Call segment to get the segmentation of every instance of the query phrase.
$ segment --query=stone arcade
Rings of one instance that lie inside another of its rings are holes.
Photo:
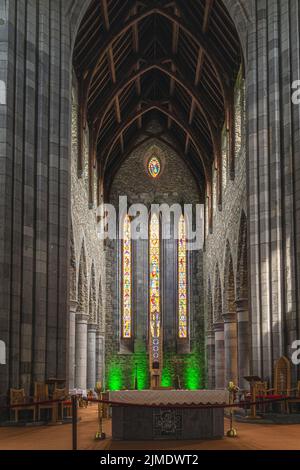
[[[187,1],[83,0],[1,0],[0,5],[0,342],[7,355],[0,365],[0,403],[6,403],[9,390],[22,388],[31,396],[35,383],[57,378],[70,389],[91,390],[99,380],[111,391],[157,388],[192,390],[224,390],[230,380],[247,390],[246,376],[256,375],[273,386],[275,362],[283,356],[291,360],[295,341],[300,339],[300,106],[292,101],[293,83],[300,78],[299,0],[193,0]],[[151,204],[205,204],[204,249],[185,253],[184,219],[180,226],[172,219],[169,229],[180,237],[163,241],[161,218],[149,214],[149,240],[130,241],[130,223],[123,228],[124,239],[102,241],[98,236],[98,206],[103,203],[117,204],[119,196],[127,196],[129,204],[143,204],[148,210]],[[291,363],[292,389],[300,379],[300,367]]]

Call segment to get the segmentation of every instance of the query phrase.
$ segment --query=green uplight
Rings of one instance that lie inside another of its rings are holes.
[[[122,390],[123,386],[123,376],[122,369],[120,365],[113,361],[110,365],[108,372],[108,380],[109,390],[114,391]]]
[[[164,387],[172,387],[173,383],[171,372],[169,368],[168,367],[164,367],[162,373],[161,386]]]
[[[133,362],[132,371],[134,387],[135,387],[139,390],[145,390],[149,388],[149,371],[148,356],[146,352],[138,352],[133,355]]]
[[[202,377],[201,358],[197,356],[199,355],[193,354],[186,360],[186,362],[184,370],[184,377],[185,385],[186,389],[191,390],[197,390],[201,388],[202,382]]]

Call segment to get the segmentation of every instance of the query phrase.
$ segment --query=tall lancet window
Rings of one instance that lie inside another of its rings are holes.
[[[150,219],[149,242],[149,291],[150,299],[149,316],[150,330],[152,369],[159,369],[161,365],[160,350],[161,314],[160,283],[160,228],[159,217],[155,214],[153,214]]]
[[[179,339],[188,339],[188,308],[187,299],[188,295],[187,288],[187,245],[186,222],[185,217],[182,215],[179,221],[178,246],[178,331]]]
[[[130,218],[127,214],[124,219],[123,228],[122,255],[122,339],[130,339],[132,336],[132,255],[131,232],[131,223]]]

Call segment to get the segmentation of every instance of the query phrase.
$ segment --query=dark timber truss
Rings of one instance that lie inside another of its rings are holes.
[[[203,196],[209,198],[209,206],[212,207],[212,167],[214,163],[217,171],[217,189],[218,205],[222,205],[222,167],[221,134],[225,122],[229,140],[229,160],[230,176],[234,178],[234,85],[241,62],[241,53],[239,41],[235,28],[221,0],[159,0],[94,0],[86,14],[80,27],[74,51],[74,66],[79,81],[80,125],[78,172],[80,177],[83,169],[83,133],[88,125],[90,138],[89,160],[90,204],[94,203],[92,185],[94,170],[98,176],[98,198],[108,193],[113,178],[121,164],[140,142],[145,142],[154,136],[162,141],[172,140],[178,151],[185,159],[196,179]],[[154,119],[159,122],[163,130],[157,134],[147,132],[147,125]]]

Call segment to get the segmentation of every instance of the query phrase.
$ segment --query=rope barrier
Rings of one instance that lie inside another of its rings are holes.
[[[35,402],[22,403],[18,404],[2,406],[0,407],[0,411],[13,409],[26,408],[31,408],[34,406],[42,406],[46,405],[59,404],[57,403],[63,404],[67,406],[71,406],[72,402],[71,401],[67,401],[64,399],[57,399],[55,400],[51,400]]]

